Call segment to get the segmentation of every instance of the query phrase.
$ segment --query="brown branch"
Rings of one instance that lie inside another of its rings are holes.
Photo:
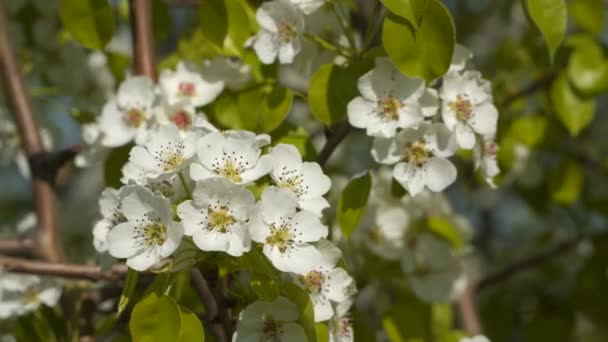
[[[7,239],[0,239],[0,254],[16,256],[24,256],[31,255],[33,248],[34,244],[32,238],[28,237],[23,238]]]
[[[471,284],[465,290],[459,299],[457,304],[460,315],[462,322],[463,327],[466,332],[471,335],[476,335],[482,333],[482,328],[480,319],[475,305],[476,289],[475,285]]]
[[[6,87],[13,104],[22,145],[29,160],[32,171],[33,190],[35,201],[35,206],[39,224],[39,228],[35,235],[33,252],[39,257],[45,260],[58,262],[64,260],[63,251],[60,239],[58,220],[57,199],[52,183],[39,176],[32,164],[32,157],[44,153],[38,126],[34,114],[20,66],[17,60],[15,52],[9,36],[7,17],[4,6],[0,2],[0,64]]]
[[[535,80],[523,88],[506,96],[501,103],[500,102],[501,107],[507,107],[517,100],[524,97],[531,95],[540,90],[550,87],[553,82],[557,76],[557,72],[548,72]]]
[[[106,270],[102,270],[100,266],[94,265],[70,264],[54,262],[38,261],[4,256],[0,256],[0,265],[5,271],[9,272],[31,274],[46,276],[51,276],[76,279],[85,279],[94,281],[101,280],[116,280],[124,278],[126,276],[128,268],[125,264],[117,264]]]
[[[153,25],[152,18],[151,1],[147,0],[130,0],[130,10],[133,39],[135,68],[137,74],[147,76],[156,82],[157,76],[155,57],[155,51],[153,33],[152,29]]]
[[[350,132],[352,127],[346,122],[344,122],[333,126],[326,131],[327,140],[325,144],[317,157],[317,161],[321,166],[325,165],[335,150],[338,146]]]
[[[216,299],[211,291],[205,278],[198,268],[193,268],[191,271],[191,282],[194,288],[201,299],[205,308],[204,323],[212,332],[218,342],[226,342],[227,338],[222,324],[219,320],[219,308]]]

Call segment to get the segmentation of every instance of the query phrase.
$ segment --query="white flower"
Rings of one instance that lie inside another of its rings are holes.
[[[183,198],[186,194],[184,187],[178,175],[176,174],[167,178],[163,177],[152,179],[147,178],[145,173],[142,169],[131,162],[127,162],[123,167],[121,181],[125,185],[139,185],[144,186],[156,193],[157,193],[173,201],[178,201]],[[193,186],[192,181],[187,173],[183,174],[183,176],[187,186]]]
[[[127,221],[119,224],[108,233],[108,250],[111,255],[117,258],[127,258],[127,265],[135,270],[142,271],[147,269],[155,263],[170,255],[179,247],[183,234],[183,224],[173,221],[173,214],[170,201],[153,193],[149,189],[138,186],[120,202],[122,213]]]
[[[455,166],[445,158],[452,155],[454,150],[450,133],[443,124],[432,124],[422,123],[417,130],[411,129],[402,130],[393,139],[376,138],[372,148],[372,155],[377,162],[384,164],[396,164],[392,176],[413,196],[421,192],[426,188],[434,192],[440,192],[455,181],[457,173]]]
[[[263,244],[263,252],[276,268],[284,272],[290,272],[298,274],[304,274],[321,261],[322,257],[319,251],[310,243],[326,237],[328,233],[327,227],[323,225],[317,216],[307,211],[296,211],[297,205],[297,199],[291,191],[271,186],[265,189],[250,221],[250,232],[252,240]]]
[[[314,12],[321,7],[328,1],[325,0],[290,0],[291,3],[298,8],[305,14],[308,15]]]
[[[306,342],[307,338],[302,327],[296,322],[299,316],[298,307],[283,297],[278,297],[275,301],[271,302],[263,301],[256,301],[245,308],[240,314],[237,329],[232,338],[232,342],[252,342],[262,341],[285,342]]]
[[[477,336],[469,337],[464,337],[459,340],[459,342],[490,342],[490,341],[486,336],[482,335],[475,335]]]
[[[399,128],[415,127],[424,120],[424,116],[434,116],[438,106],[431,91],[424,98],[424,104],[421,103],[421,99],[425,94],[424,80],[417,78],[410,78],[400,73],[388,58],[378,58],[374,69],[360,77],[358,81],[358,88],[361,95],[350,101],[347,107],[348,118],[351,125],[358,128],[365,128],[369,136],[384,137],[393,137]]]
[[[493,188],[496,188],[493,178],[499,174],[500,172],[496,158],[498,146],[494,140],[490,138],[485,138],[477,144],[473,150],[473,154],[475,166],[475,169],[480,169],[482,175],[489,186]]]
[[[255,198],[250,191],[223,178],[212,178],[197,182],[193,195],[193,200],[185,201],[178,206],[177,211],[184,225],[185,235],[192,236],[194,242],[202,251],[222,251],[234,256],[240,256],[251,248],[251,243],[247,227],[247,223],[255,205]]]
[[[28,212],[20,218],[16,225],[16,229],[18,233],[22,234],[28,232],[37,227],[38,223],[38,219],[36,213],[34,212]]]
[[[231,90],[238,90],[252,80],[251,66],[242,62],[244,61],[232,56],[217,56],[212,59],[203,61],[203,71],[208,78],[214,80],[222,80],[227,88]]]
[[[354,332],[351,319],[349,315],[348,311],[352,305],[352,299],[348,299],[336,305],[335,306],[335,314],[333,318],[328,322],[329,336],[329,342],[354,342]]]
[[[0,319],[5,319],[26,314],[35,310],[42,304],[49,306],[55,306],[61,295],[61,288],[55,282],[32,275],[23,275],[10,273],[6,273],[0,269]]]
[[[272,64],[278,56],[280,64],[287,64],[292,63],[294,58],[301,48],[301,44],[300,37],[304,28],[304,24],[302,16],[298,10],[290,3],[285,0],[277,0],[269,2],[264,2],[258,9],[256,15],[257,21],[260,26],[260,31],[245,44],[252,45],[261,62],[265,64]]]
[[[156,92],[154,84],[149,78],[142,76],[135,76],[127,79],[120,85],[116,97],[108,101],[104,106],[99,120],[100,128],[103,134],[101,144],[107,147],[115,147],[123,145],[135,138],[138,143],[144,141],[149,119],[152,115],[152,108],[156,100]]]
[[[194,106],[181,102],[180,102],[173,105],[171,105],[164,103],[160,106],[156,107],[155,113],[157,122],[161,125],[172,124],[178,128],[182,136],[186,136],[190,131],[197,121],[198,117]]]
[[[131,149],[128,160],[141,169],[146,177],[153,179],[162,176],[166,178],[173,175],[188,165],[189,161],[195,155],[195,136],[188,136],[183,139],[176,126],[172,124],[161,126],[150,134],[150,138],[144,146],[135,146]]]
[[[448,73],[453,72],[458,72],[464,70],[468,61],[473,58],[473,53],[469,49],[464,46],[460,44],[455,44],[454,50],[451,62]]]
[[[213,132],[206,135],[199,139],[197,145],[197,152],[200,163],[193,163],[190,168],[190,174],[192,179],[196,181],[208,178],[219,177],[223,177],[237,184],[248,184],[260,178],[268,173],[272,167],[272,159],[268,154],[260,157],[261,151],[261,144],[254,134],[241,134],[240,131],[232,131],[232,133],[225,134]]]
[[[422,299],[428,302],[440,302],[450,300],[454,283],[461,274],[461,264],[453,252],[449,243],[434,236],[430,233],[423,233],[416,236],[411,240],[406,243],[408,247],[404,251],[401,264],[402,268],[413,291]]]
[[[135,186],[125,186],[118,190],[111,188],[106,188],[100,196],[99,201],[100,211],[103,218],[96,223],[93,229],[93,244],[96,250],[100,253],[106,252],[108,248],[108,235],[109,231],[119,224],[127,221],[127,220],[123,213],[121,206],[121,200],[131,193],[135,190]]]
[[[404,238],[410,224],[410,216],[403,206],[395,205],[391,206],[382,206],[378,207],[376,212],[375,223],[370,229],[364,241],[369,249],[375,254],[388,260],[398,260],[402,253],[404,246]]]
[[[322,196],[328,192],[331,186],[331,180],[323,172],[318,163],[312,162],[303,162],[300,154],[298,150],[295,146],[286,144],[279,144],[271,149],[270,155],[273,157],[274,165],[270,174],[275,184],[279,187],[291,190],[298,198],[298,204],[301,209],[310,211],[314,213],[318,216],[322,216],[322,210],[329,207],[329,203]]]
[[[488,81],[483,79],[479,72],[471,71],[466,71],[462,73],[454,72],[446,74],[443,79],[442,87],[439,93],[442,100],[442,117],[445,124],[448,128],[455,133],[456,140],[459,146],[466,149],[472,149],[476,142],[476,134],[484,136],[494,136],[496,132],[496,128],[498,116],[498,111],[494,105],[490,85]]]
[[[336,264],[341,256],[340,250],[327,240],[321,240],[317,246],[322,258],[318,264],[314,265],[308,270],[301,275],[292,275],[294,282],[306,291],[309,295],[314,307],[314,314],[315,322],[319,322],[326,321],[332,317],[334,313],[331,302],[338,303],[347,299],[349,294],[348,289],[353,282],[352,276],[351,278],[344,269],[335,267]]]
[[[101,163],[105,160],[105,156],[109,150],[101,144],[102,138],[102,133],[99,126],[99,123],[95,122],[81,125],[82,135],[82,140],[86,145],[85,149],[76,155],[74,159],[75,165],[82,168],[88,167],[96,163]]]
[[[176,71],[164,70],[161,74],[159,80],[159,85],[163,95],[168,104],[173,105],[182,102],[195,107],[203,106],[212,102],[220,94],[224,87],[223,81],[209,81],[204,79],[202,75],[196,72],[188,70],[184,63],[178,63]]]

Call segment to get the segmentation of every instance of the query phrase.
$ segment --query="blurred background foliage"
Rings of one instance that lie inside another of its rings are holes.
[[[607,106],[608,76],[606,2],[602,0],[568,0],[568,28],[566,37],[551,61],[543,38],[526,17],[526,11],[520,0],[443,0],[454,18],[457,40],[475,52],[474,63],[492,83],[496,104],[499,110],[498,157],[502,172],[497,190],[490,190],[475,178],[470,155],[460,154],[458,182],[446,191],[454,211],[471,220],[476,251],[471,257],[477,279],[482,280],[476,300],[485,331],[491,341],[608,341],[608,223],[608,119],[603,110]],[[56,0],[5,0],[10,14],[11,34],[23,66],[39,120],[52,137],[54,150],[81,142],[79,123],[98,111],[130,66],[132,60],[127,1],[111,1],[113,26],[101,30],[111,35],[111,41],[99,52],[76,43],[62,25]],[[362,298],[375,303],[376,316],[363,306],[354,313],[357,340],[429,341],[447,339],[455,313],[449,304],[425,304],[396,280],[391,268],[399,267],[369,255],[348,265],[356,277]],[[197,1],[152,1],[154,5],[154,30],[160,69],[174,67],[180,58],[197,63],[220,52],[229,55],[255,31],[254,11],[229,11],[225,19],[197,9]],[[97,198],[104,185],[104,162],[89,168],[66,170],[60,183],[62,230],[69,261],[97,260],[91,244],[91,228],[97,217]],[[273,139],[296,144],[311,161],[323,142],[323,125],[311,117],[307,104],[299,96],[308,89],[308,79],[321,64],[331,61],[332,56],[311,59],[303,57],[296,61],[301,77],[293,77],[288,69],[280,72],[283,82],[289,84],[296,97],[287,121],[272,130]],[[0,225],[3,236],[13,236],[20,221],[33,208],[29,182],[10,158],[0,170]],[[339,195],[346,178],[370,167],[369,140],[362,132],[355,132],[341,145],[326,167],[334,176],[334,196]],[[226,108],[245,105],[228,93],[206,110],[210,120],[222,127],[250,128],[250,122]],[[225,27],[235,39],[219,48],[216,35],[221,37],[222,19],[232,22],[242,20],[251,24]],[[356,2],[355,23],[371,8],[371,0]],[[12,113],[4,91],[0,92],[0,110],[8,121]],[[371,281],[370,270],[382,281]],[[27,224],[21,224],[19,233],[27,232]],[[261,66],[254,74],[270,72]]]

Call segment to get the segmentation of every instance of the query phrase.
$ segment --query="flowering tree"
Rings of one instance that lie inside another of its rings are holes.
[[[0,64],[8,100],[0,122],[0,162],[15,162],[21,175],[32,182],[34,209],[0,239],[0,329],[2,340],[37,341],[91,340],[176,341],[414,341],[603,340],[601,304],[606,303],[605,215],[608,198],[602,118],[594,119],[596,105],[607,90],[605,49],[600,40],[605,9],[601,0],[499,0],[486,5],[464,1],[416,0],[208,0],[194,1],[20,0],[0,4]],[[49,106],[33,106],[31,100],[57,98],[71,114],[60,119],[40,120]],[[66,135],[60,120],[80,129],[81,144],[56,143]],[[531,234],[516,228],[543,225]],[[94,206],[94,214],[78,213]],[[62,192],[73,183],[70,197]]]

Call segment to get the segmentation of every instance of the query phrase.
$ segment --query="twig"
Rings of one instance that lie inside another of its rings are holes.
[[[523,97],[533,94],[538,91],[549,87],[557,76],[557,72],[549,72],[533,81],[529,84],[523,88],[517,91],[506,96],[504,100],[501,103],[501,107],[507,107],[517,100]]]
[[[461,296],[458,301],[458,307],[464,330],[471,335],[476,335],[482,333],[482,328],[479,316],[475,305],[476,289],[475,285],[471,284],[465,290]]]
[[[0,2],[0,63],[6,86],[12,100],[16,115],[16,119],[22,144],[29,161],[32,171],[36,170],[32,162],[34,156],[44,153],[38,126],[34,114],[20,66],[17,60],[15,52],[10,40],[6,13],[4,5]],[[53,183],[41,178],[39,172],[32,172],[33,177],[32,181],[35,201],[35,206],[39,224],[39,228],[35,235],[33,252],[43,260],[58,262],[64,260],[63,251],[60,239],[58,221],[57,198],[54,190]]]
[[[99,280],[117,280],[125,277],[127,273],[128,267],[124,264],[118,264],[113,266],[107,270],[102,270],[100,266],[94,265],[72,264],[30,260],[12,257],[0,256],[0,265],[5,271],[9,272],[31,274],[77,279],[85,279],[94,281]]]
[[[205,309],[204,322],[212,332],[218,342],[227,342],[226,334],[223,328],[222,324],[219,320],[219,310],[216,299],[210,289],[206,280],[198,268],[193,268],[191,271],[191,281],[194,288],[204,304]]]
[[[321,166],[325,165],[339,144],[341,143],[351,130],[351,126],[345,122],[332,127],[326,131],[327,140],[325,144],[317,157],[317,161]]]
[[[34,243],[31,237],[24,237],[26,238],[6,239],[0,239],[0,254],[16,256],[31,255],[33,249]]]

